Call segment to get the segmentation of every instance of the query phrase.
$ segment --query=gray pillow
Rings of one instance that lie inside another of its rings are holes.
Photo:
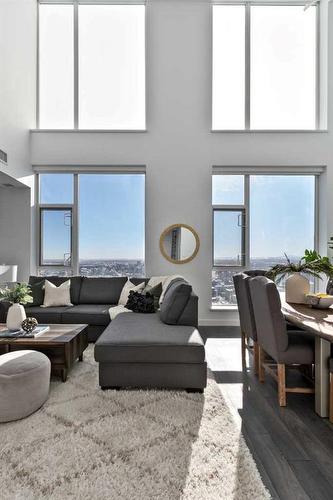
[[[168,288],[164,296],[164,298],[160,308],[160,318],[162,322],[173,325],[177,324],[189,300],[190,296],[192,292],[192,286],[182,280],[182,281],[177,280],[171,283]]]

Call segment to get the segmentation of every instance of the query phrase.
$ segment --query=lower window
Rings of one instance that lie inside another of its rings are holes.
[[[72,174],[40,173],[39,178],[39,225],[40,229],[39,260],[38,274],[45,276],[51,275],[66,276],[79,274],[86,276],[144,276],[145,272],[144,260],[145,244],[145,174],[120,174],[96,173]]]
[[[249,269],[258,269],[267,270],[274,265],[285,261],[285,254],[293,261],[299,261],[307,248],[316,248],[316,238],[316,175],[298,175],[294,174],[282,175],[235,175],[213,174],[213,259],[212,282],[212,305],[228,306],[237,304],[233,283],[233,274]],[[279,286],[283,290],[283,283]]]

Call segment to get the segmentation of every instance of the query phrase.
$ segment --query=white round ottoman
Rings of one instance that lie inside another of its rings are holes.
[[[49,390],[51,366],[50,361],[47,356],[37,351],[22,350],[7,353],[0,356],[0,422],[7,422],[24,418],[31,414],[41,407],[48,397]]]

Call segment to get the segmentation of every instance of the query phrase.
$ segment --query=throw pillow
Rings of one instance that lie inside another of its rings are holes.
[[[154,313],[155,311],[154,300],[154,296],[148,292],[145,294],[131,290],[129,293],[129,297],[126,304],[126,308],[134,312],[139,313]]]
[[[137,291],[141,291],[143,290],[145,286],[145,282],[140,283],[139,285],[135,285],[128,279],[123,288],[118,302],[118,305],[123,305],[125,306],[128,300],[130,290]]]
[[[126,308],[122,305],[119,305],[112,307],[109,309],[109,313],[111,321],[113,321],[119,314],[126,313],[131,313],[132,311]]]
[[[192,287],[187,282],[183,281],[174,281],[168,288],[165,294],[165,296],[160,308],[160,317],[161,321],[167,324],[177,324],[179,319],[183,312],[187,304],[190,297],[192,291]]]
[[[162,283],[160,283],[153,287],[148,284],[147,284],[142,293],[145,294],[149,294],[153,296],[154,300],[154,307],[156,311],[159,307],[159,300],[162,293]]]
[[[45,292],[44,291],[45,281],[44,279],[40,281],[29,285],[30,287],[33,299],[33,302],[29,304],[29,307],[37,307],[42,305],[44,301],[44,296]]]
[[[47,280],[45,280],[45,284],[44,291],[45,289],[44,302],[41,307],[45,307],[68,306],[72,306],[70,298],[70,287],[71,281],[69,280],[66,281],[59,286],[58,287]]]

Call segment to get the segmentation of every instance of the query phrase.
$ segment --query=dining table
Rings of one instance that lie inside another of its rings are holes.
[[[330,383],[329,360],[331,356],[331,344],[333,344],[333,308],[323,309],[314,308],[305,304],[287,303],[282,297],[282,311],[285,318],[288,322],[314,335],[315,341],[315,410],[318,415],[322,417],[328,417],[329,413],[329,389]]]

